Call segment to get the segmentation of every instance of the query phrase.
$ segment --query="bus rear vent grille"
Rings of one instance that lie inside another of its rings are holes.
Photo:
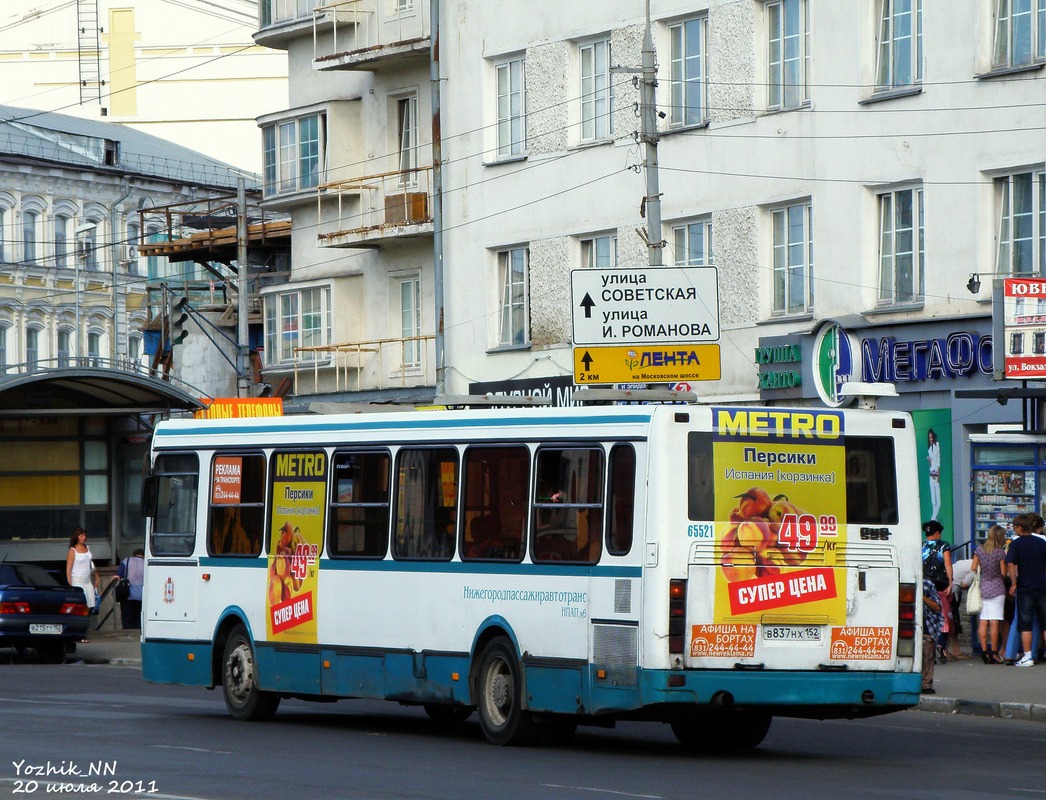
[[[626,579],[616,579],[614,591],[614,609],[615,613],[624,614],[630,614],[632,609],[631,604],[631,581]]]
[[[638,641],[638,628],[634,625],[593,624],[593,667],[606,670],[606,680],[609,685],[630,686],[637,685]]]

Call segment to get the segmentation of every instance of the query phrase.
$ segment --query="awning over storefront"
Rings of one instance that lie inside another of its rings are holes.
[[[138,373],[97,367],[67,367],[0,376],[0,416],[69,415],[125,415],[167,413],[184,410],[193,411],[204,406],[196,397],[166,381]]]

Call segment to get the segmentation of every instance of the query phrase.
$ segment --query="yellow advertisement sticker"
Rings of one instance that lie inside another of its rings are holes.
[[[267,631],[269,640],[313,643],[317,642],[316,607],[319,558],[322,548],[326,502],[327,457],[323,451],[315,452],[275,453],[272,466],[272,494],[266,599]]]
[[[845,541],[846,497],[842,415],[837,412],[777,411],[713,408],[713,455],[717,556],[714,622],[759,622],[764,615],[785,613],[820,617],[835,625],[845,622],[846,579],[834,569],[834,550]]]

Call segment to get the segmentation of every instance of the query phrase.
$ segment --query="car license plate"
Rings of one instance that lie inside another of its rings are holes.
[[[762,629],[764,642],[821,642],[821,628],[817,626],[777,625],[764,625]]]
[[[32,634],[59,635],[63,633],[63,626],[60,624],[29,624],[29,632]]]

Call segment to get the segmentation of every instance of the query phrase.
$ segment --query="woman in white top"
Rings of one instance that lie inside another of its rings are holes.
[[[86,543],[87,535],[84,529],[79,527],[74,529],[71,539],[66,564],[66,577],[70,586],[78,586],[84,591],[89,609],[93,609],[98,591],[98,577],[93,565],[91,553]]]

